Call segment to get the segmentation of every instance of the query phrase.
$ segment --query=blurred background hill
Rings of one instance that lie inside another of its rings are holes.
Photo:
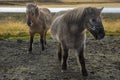
[[[82,2],[120,2],[120,0],[0,0],[0,2],[8,2],[6,1],[10,2],[9,1],[21,2],[25,1],[23,2],[30,2],[34,1],[43,2],[64,2],[62,3],[66,2],[65,3],[69,2],[67,3],[72,2],[79,2],[77,3]]]
[[[88,7],[88,3],[91,7],[91,3],[92,4],[98,4],[94,6],[113,6],[112,7],[116,6],[114,7],[118,6],[116,7],[120,6],[119,2],[120,4],[120,0],[0,0],[0,6],[25,6],[26,3],[29,3],[38,2],[36,3],[41,5],[41,6],[45,5],[49,6],[50,5],[55,5],[53,6],[58,5],[64,5],[65,8],[65,4],[68,8],[68,5],[77,5],[82,4],[83,6],[87,4]],[[101,5],[102,2],[103,5]],[[113,4],[114,3],[116,4]],[[92,5],[93,6],[95,5]]]

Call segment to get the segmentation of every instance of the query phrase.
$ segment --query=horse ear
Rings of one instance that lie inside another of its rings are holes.
[[[35,0],[34,3],[34,4],[37,8],[37,1]]]
[[[104,7],[98,9],[100,12],[101,13]]]

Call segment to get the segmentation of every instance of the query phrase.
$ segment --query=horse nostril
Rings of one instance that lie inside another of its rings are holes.
[[[29,26],[31,26],[31,22],[28,21],[27,24]]]

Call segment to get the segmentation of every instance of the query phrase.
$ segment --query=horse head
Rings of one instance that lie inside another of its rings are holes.
[[[27,5],[26,9],[27,7],[26,11],[27,17],[27,22],[28,26],[32,26],[34,20],[38,17],[39,13],[39,9],[38,9],[37,5],[33,4],[27,4]]]
[[[90,32],[95,38],[96,39],[100,39],[104,38],[105,34],[104,28],[102,23],[101,16],[100,17],[101,12],[103,9],[104,8],[97,9],[99,8],[95,8],[89,7],[85,9],[85,15],[86,13],[85,20],[86,21],[85,24],[87,25],[85,25],[88,31],[90,31]]]

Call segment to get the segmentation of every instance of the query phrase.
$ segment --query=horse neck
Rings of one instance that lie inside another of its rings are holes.
[[[81,29],[81,33],[83,31],[85,31],[85,23],[86,25],[85,18],[85,14],[81,17],[81,21],[79,21],[78,25]]]
[[[76,25],[81,28],[79,29],[83,31],[85,30],[85,26],[83,25],[85,25],[85,21],[86,11],[84,9],[80,9],[82,10],[80,11],[75,10],[75,12],[78,14],[73,13],[73,11],[67,12],[69,13],[64,14],[63,19],[65,23],[66,21],[66,24],[70,26],[71,24]]]
[[[34,17],[33,16],[32,21],[34,24],[38,23],[39,19],[39,15],[38,17]]]

